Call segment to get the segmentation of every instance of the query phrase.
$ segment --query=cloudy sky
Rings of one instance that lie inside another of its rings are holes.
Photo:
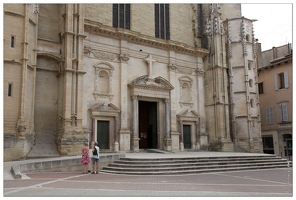
[[[293,24],[292,9],[293,3],[269,3],[267,4],[242,4],[242,16],[243,16],[249,19],[255,19],[259,21],[254,22],[254,32],[255,36],[261,44],[262,50],[266,50],[271,49],[274,45],[275,47],[284,45],[288,43],[292,43],[292,32]]]

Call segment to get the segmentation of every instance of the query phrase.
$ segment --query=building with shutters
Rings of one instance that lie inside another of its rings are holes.
[[[291,158],[292,154],[292,112],[293,108],[292,95],[293,88],[292,81],[293,74],[292,65],[292,45],[290,44],[277,47],[261,52],[260,49],[260,44],[258,44],[258,79],[259,99],[261,111],[262,136],[263,148],[264,153],[275,154],[282,157]]]
[[[14,160],[25,158],[67,155],[79,155],[84,142],[98,141],[101,152],[137,152],[152,148],[168,151],[231,151],[262,152],[261,127],[257,82],[257,58],[254,39],[253,20],[241,17],[241,4],[11,4],[4,4],[4,150],[4,160]]]

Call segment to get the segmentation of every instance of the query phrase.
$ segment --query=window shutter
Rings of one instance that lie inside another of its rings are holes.
[[[266,123],[269,124],[270,124],[270,110],[268,106],[266,109]]]
[[[126,20],[126,27],[124,28],[129,29],[130,29],[130,4],[126,4],[126,12],[125,10],[126,14],[125,12]]]
[[[165,4],[165,19],[166,33],[166,40],[170,40],[170,25],[169,10],[169,4]]]
[[[270,107],[270,124],[273,124],[274,122],[274,114],[273,107]]]
[[[113,27],[117,28],[118,26],[118,4],[113,4]]]
[[[165,39],[165,35],[164,30],[165,26],[164,28],[165,24],[164,9],[164,4],[160,4],[160,37],[161,39]]]
[[[273,107],[267,107],[266,110],[266,120],[267,124],[273,124],[274,122],[274,116]]]
[[[278,90],[278,85],[277,76],[279,75],[275,74],[274,77],[274,86],[275,90]]]
[[[282,123],[283,119],[282,106],[282,104],[279,105],[280,107],[279,111],[280,109],[280,120]]]
[[[289,87],[288,78],[288,72],[286,72],[288,71],[284,72],[284,78],[285,88],[288,88]]]
[[[124,4],[119,4],[120,10],[119,8],[120,12],[120,16],[119,19],[120,23],[119,27],[122,28],[124,28]]]
[[[284,103],[279,105],[281,105],[281,110],[280,108],[281,112],[280,111],[281,114],[281,121],[288,121],[288,115],[287,104]]]
[[[159,38],[159,4],[155,4],[155,37],[158,38]]]

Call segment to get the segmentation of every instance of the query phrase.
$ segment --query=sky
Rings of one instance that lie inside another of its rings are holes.
[[[262,51],[264,51],[275,47],[284,45],[288,43],[292,43],[292,39],[293,21],[292,12],[293,3],[277,3],[255,4],[241,4],[242,12],[242,16],[249,19],[256,19],[257,21],[253,23],[254,27],[254,33],[255,37],[261,45]]]

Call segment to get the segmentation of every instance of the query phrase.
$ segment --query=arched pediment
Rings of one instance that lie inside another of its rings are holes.
[[[190,82],[191,83],[193,81],[192,78],[191,78],[188,76],[181,76],[178,80],[181,82]]]
[[[99,62],[101,63],[97,63],[93,66],[96,68],[104,69],[109,70],[114,70],[114,68],[110,63],[106,62]]]
[[[42,56],[52,58],[60,62],[61,61],[62,61],[61,55],[60,54],[56,54],[51,52],[38,51],[37,56]]]
[[[105,70],[110,76],[112,76],[114,68],[110,63],[106,62],[99,62],[101,63],[97,63],[93,66],[95,69],[95,73],[99,73],[101,70]]]
[[[153,79],[148,78],[148,75],[144,75],[144,76],[139,77],[133,80],[129,85],[131,87],[140,87],[149,89],[164,90],[170,90],[174,89],[174,88],[167,80],[160,76]]]
[[[127,85],[130,87],[131,91],[131,96],[140,96],[147,97],[160,98],[169,99],[170,97],[170,91],[175,88],[165,79],[159,76],[160,77],[153,78],[149,78],[148,75],[144,75],[135,79],[129,84]]]

